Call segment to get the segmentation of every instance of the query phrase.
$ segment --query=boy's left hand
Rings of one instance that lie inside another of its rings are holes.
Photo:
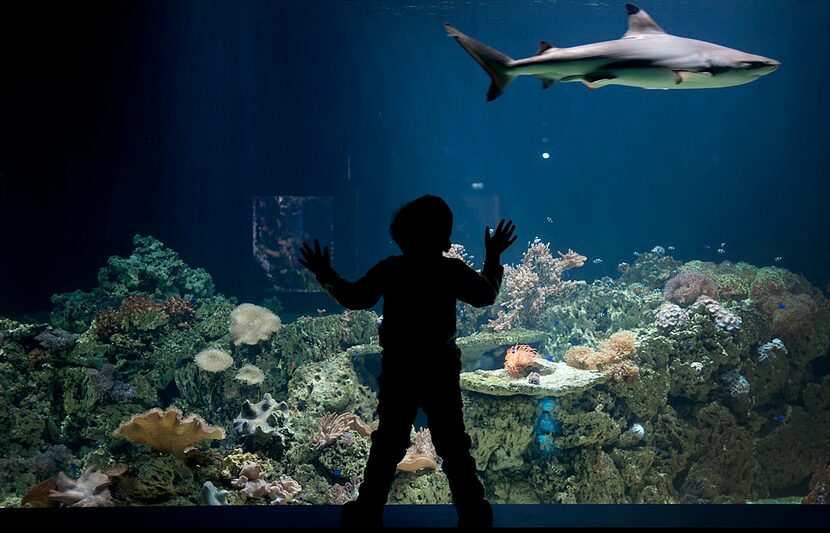
[[[317,276],[332,269],[328,245],[321,250],[317,238],[314,241],[314,251],[307,243],[303,243],[299,250],[303,258],[297,261]]]

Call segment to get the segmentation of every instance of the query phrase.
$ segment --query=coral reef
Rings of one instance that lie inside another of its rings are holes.
[[[273,334],[280,330],[281,320],[269,309],[251,304],[241,304],[232,311],[230,317],[230,333],[236,346],[243,344],[254,345],[266,340]]]
[[[113,436],[124,437],[137,444],[147,444],[155,451],[180,455],[188,448],[203,440],[225,439],[225,430],[210,425],[198,415],[191,415],[185,418],[180,410],[173,408],[163,410],[155,408],[143,413],[137,414],[123,423],[113,432]]]
[[[204,371],[213,373],[217,372],[221,372],[229,368],[233,365],[233,360],[231,356],[222,350],[214,349],[209,349],[198,353],[194,358],[194,361],[199,368]]]
[[[262,468],[257,462],[248,461],[243,464],[238,478],[231,481],[231,486],[238,489],[244,500],[253,499],[260,499],[266,497],[274,504],[286,504],[291,502],[302,489],[301,485],[289,476],[282,475],[278,481],[266,481]]]
[[[104,507],[112,505],[111,495],[108,487],[110,480],[108,476],[89,467],[77,480],[70,480],[63,472],[59,473],[55,483],[56,489],[49,492],[49,498],[70,507]]]
[[[622,380],[630,381],[639,375],[639,370],[634,359],[636,352],[636,338],[633,332],[627,331],[623,331],[612,334],[608,340],[601,343],[597,351],[581,346],[575,346],[568,350],[565,357],[566,363],[575,368],[604,372],[611,380],[618,381]]]
[[[683,306],[687,306],[697,301],[699,297],[706,296],[716,301],[718,297],[717,287],[707,275],[701,271],[691,270],[685,270],[669,280],[668,280],[663,291],[664,298],[673,303]]]
[[[505,266],[502,289],[497,303],[500,307],[497,317],[487,325],[496,332],[521,327],[534,328],[538,326],[534,319],[555,297],[568,294],[574,283],[561,278],[569,269],[583,267],[586,257],[569,250],[565,254],[558,252],[559,258],[554,258],[550,251],[550,243],[532,243],[523,256],[522,262],[515,267]]]
[[[417,472],[423,470],[438,470],[441,459],[437,455],[431,437],[430,429],[421,429],[414,433],[411,439],[411,444],[404,457],[397,465],[398,470],[406,472]]]
[[[267,448],[274,457],[279,458],[288,448],[293,438],[293,431],[288,420],[288,405],[284,402],[277,402],[270,394],[266,393],[260,402],[254,404],[245,399],[238,417],[232,422],[237,434],[242,437],[253,448]]]
[[[529,345],[515,345],[507,350],[505,357],[504,369],[513,377],[524,377],[525,369],[529,368],[535,360],[540,357],[537,351]]]

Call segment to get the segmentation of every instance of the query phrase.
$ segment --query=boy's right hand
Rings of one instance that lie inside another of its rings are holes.
[[[518,236],[513,235],[515,226],[510,219],[505,225],[505,220],[501,219],[495,231],[491,234],[490,227],[486,226],[485,237],[486,261],[496,262],[500,262],[500,255],[517,240]]]
[[[303,258],[301,259],[297,258],[299,262],[317,276],[332,270],[329,249],[326,245],[321,252],[319,243],[316,238],[314,241],[314,251],[305,241],[299,250]]]

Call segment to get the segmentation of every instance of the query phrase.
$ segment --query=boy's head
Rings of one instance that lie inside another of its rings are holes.
[[[452,230],[453,218],[452,211],[444,200],[436,196],[430,195],[425,195],[406,204],[397,211],[390,226],[390,232],[393,239],[405,255],[435,255],[450,249],[451,244],[450,239]]]

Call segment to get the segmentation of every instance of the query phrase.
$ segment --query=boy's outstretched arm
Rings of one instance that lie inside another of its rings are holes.
[[[348,309],[368,309],[375,305],[382,295],[382,263],[377,264],[363,277],[356,282],[352,283],[340,276],[332,266],[328,246],[324,247],[321,252],[319,242],[315,238],[313,251],[307,243],[303,243],[300,252],[303,258],[297,260],[313,273],[324,289],[336,302]]]
[[[485,261],[480,274],[468,267],[465,268],[465,272],[458,281],[458,299],[477,307],[483,307],[494,303],[499,291],[503,274],[503,268],[500,263],[500,256],[518,237],[513,235],[516,226],[510,221],[506,222],[502,219],[491,235],[489,225],[485,230],[485,246],[486,252]]]

